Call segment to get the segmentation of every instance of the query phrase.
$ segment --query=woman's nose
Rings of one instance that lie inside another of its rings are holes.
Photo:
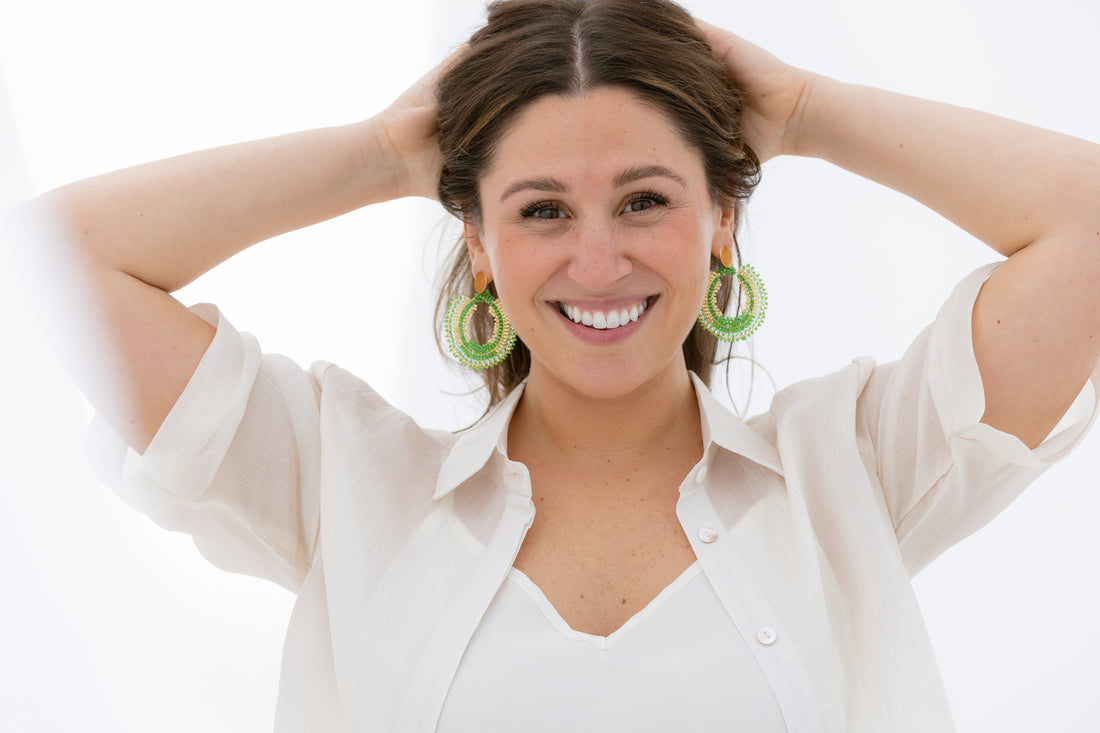
[[[573,245],[573,251],[568,273],[571,279],[586,289],[595,292],[608,290],[632,271],[633,266],[627,255],[622,236],[616,237],[610,226],[592,226],[579,229]]]

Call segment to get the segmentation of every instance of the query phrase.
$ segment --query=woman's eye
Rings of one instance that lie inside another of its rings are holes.
[[[637,196],[629,200],[624,208],[624,213],[633,213],[645,211],[660,205],[667,204],[667,198],[656,194],[646,193]]]
[[[521,212],[522,218],[531,218],[548,220],[561,218],[565,218],[565,212],[557,205],[551,202],[539,202],[525,207]]]

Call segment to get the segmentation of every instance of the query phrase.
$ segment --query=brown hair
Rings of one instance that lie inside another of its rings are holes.
[[[688,12],[670,0],[499,0],[489,5],[487,23],[471,37],[467,53],[438,82],[440,144],[444,160],[438,191],[441,204],[456,217],[480,220],[479,182],[493,163],[496,146],[523,109],[544,95],[580,96],[602,86],[627,90],[666,115],[683,141],[701,152],[711,197],[724,206],[733,206],[739,221],[742,206],[759,180],[759,160],[744,142],[740,125],[744,98],[725,65],[713,57],[710,47]],[[529,374],[530,352],[520,341],[504,362],[483,372],[491,406],[500,401]],[[464,239],[459,240],[450,256],[436,311],[438,334],[442,332],[446,305],[454,295],[473,296],[471,265]],[[697,323],[682,345],[686,365],[708,384],[718,341]],[[493,327],[486,308],[478,308],[471,326],[475,339],[486,341]]]

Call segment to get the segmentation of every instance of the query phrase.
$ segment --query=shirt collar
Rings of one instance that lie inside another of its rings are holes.
[[[433,500],[441,499],[484,467],[496,449],[506,456],[507,427],[525,386],[523,382],[480,421],[460,434],[440,468]],[[690,373],[700,408],[704,452],[713,443],[726,450],[743,456],[781,475],[783,472],[777,449],[748,426],[730,410],[716,399],[697,375]]]
[[[750,427],[727,407],[718,401],[703,382],[694,372],[690,372],[699,403],[704,451],[713,443],[728,451],[745,457],[783,476],[782,465],[778,451],[775,446]]]
[[[480,421],[460,434],[440,468],[433,500],[437,500],[445,496],[484,467],[491,457],[494,449],[499,449],[502,455],[506,455],[507,429],[512,415],[525,387],[525,381],[515,388],[501,403],[497,405]]]

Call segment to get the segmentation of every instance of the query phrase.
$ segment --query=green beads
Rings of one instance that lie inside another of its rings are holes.
[[[516,335],[511,323],[500,307],[498,298],[491,297],[486,289],[472,299],[459,295],[452,298],[448,305],[445,316],[445,334],[449,351],[457,361],[468,368],[481,370],[497,365],[507,357],[514,347]],[[494,321],[492,334],[488,342],[482,344],[475,341],[472,336],[470,326],[473,315],[479,303],[484,303],[489,309]]]
[[[748,264],[738,269],[731,267],[722,267],[711,273],[698,321],[709,332],[722,341],[733,342],[749,338],[762,325],[767,305],[767,293],[763,283],[756,271]],[[735,276],[740,284],[741,298],[741,305],[736,316],[730,317],[725,315],[718,306],[718,295],[721,285],[721,278],[726,276]]]

